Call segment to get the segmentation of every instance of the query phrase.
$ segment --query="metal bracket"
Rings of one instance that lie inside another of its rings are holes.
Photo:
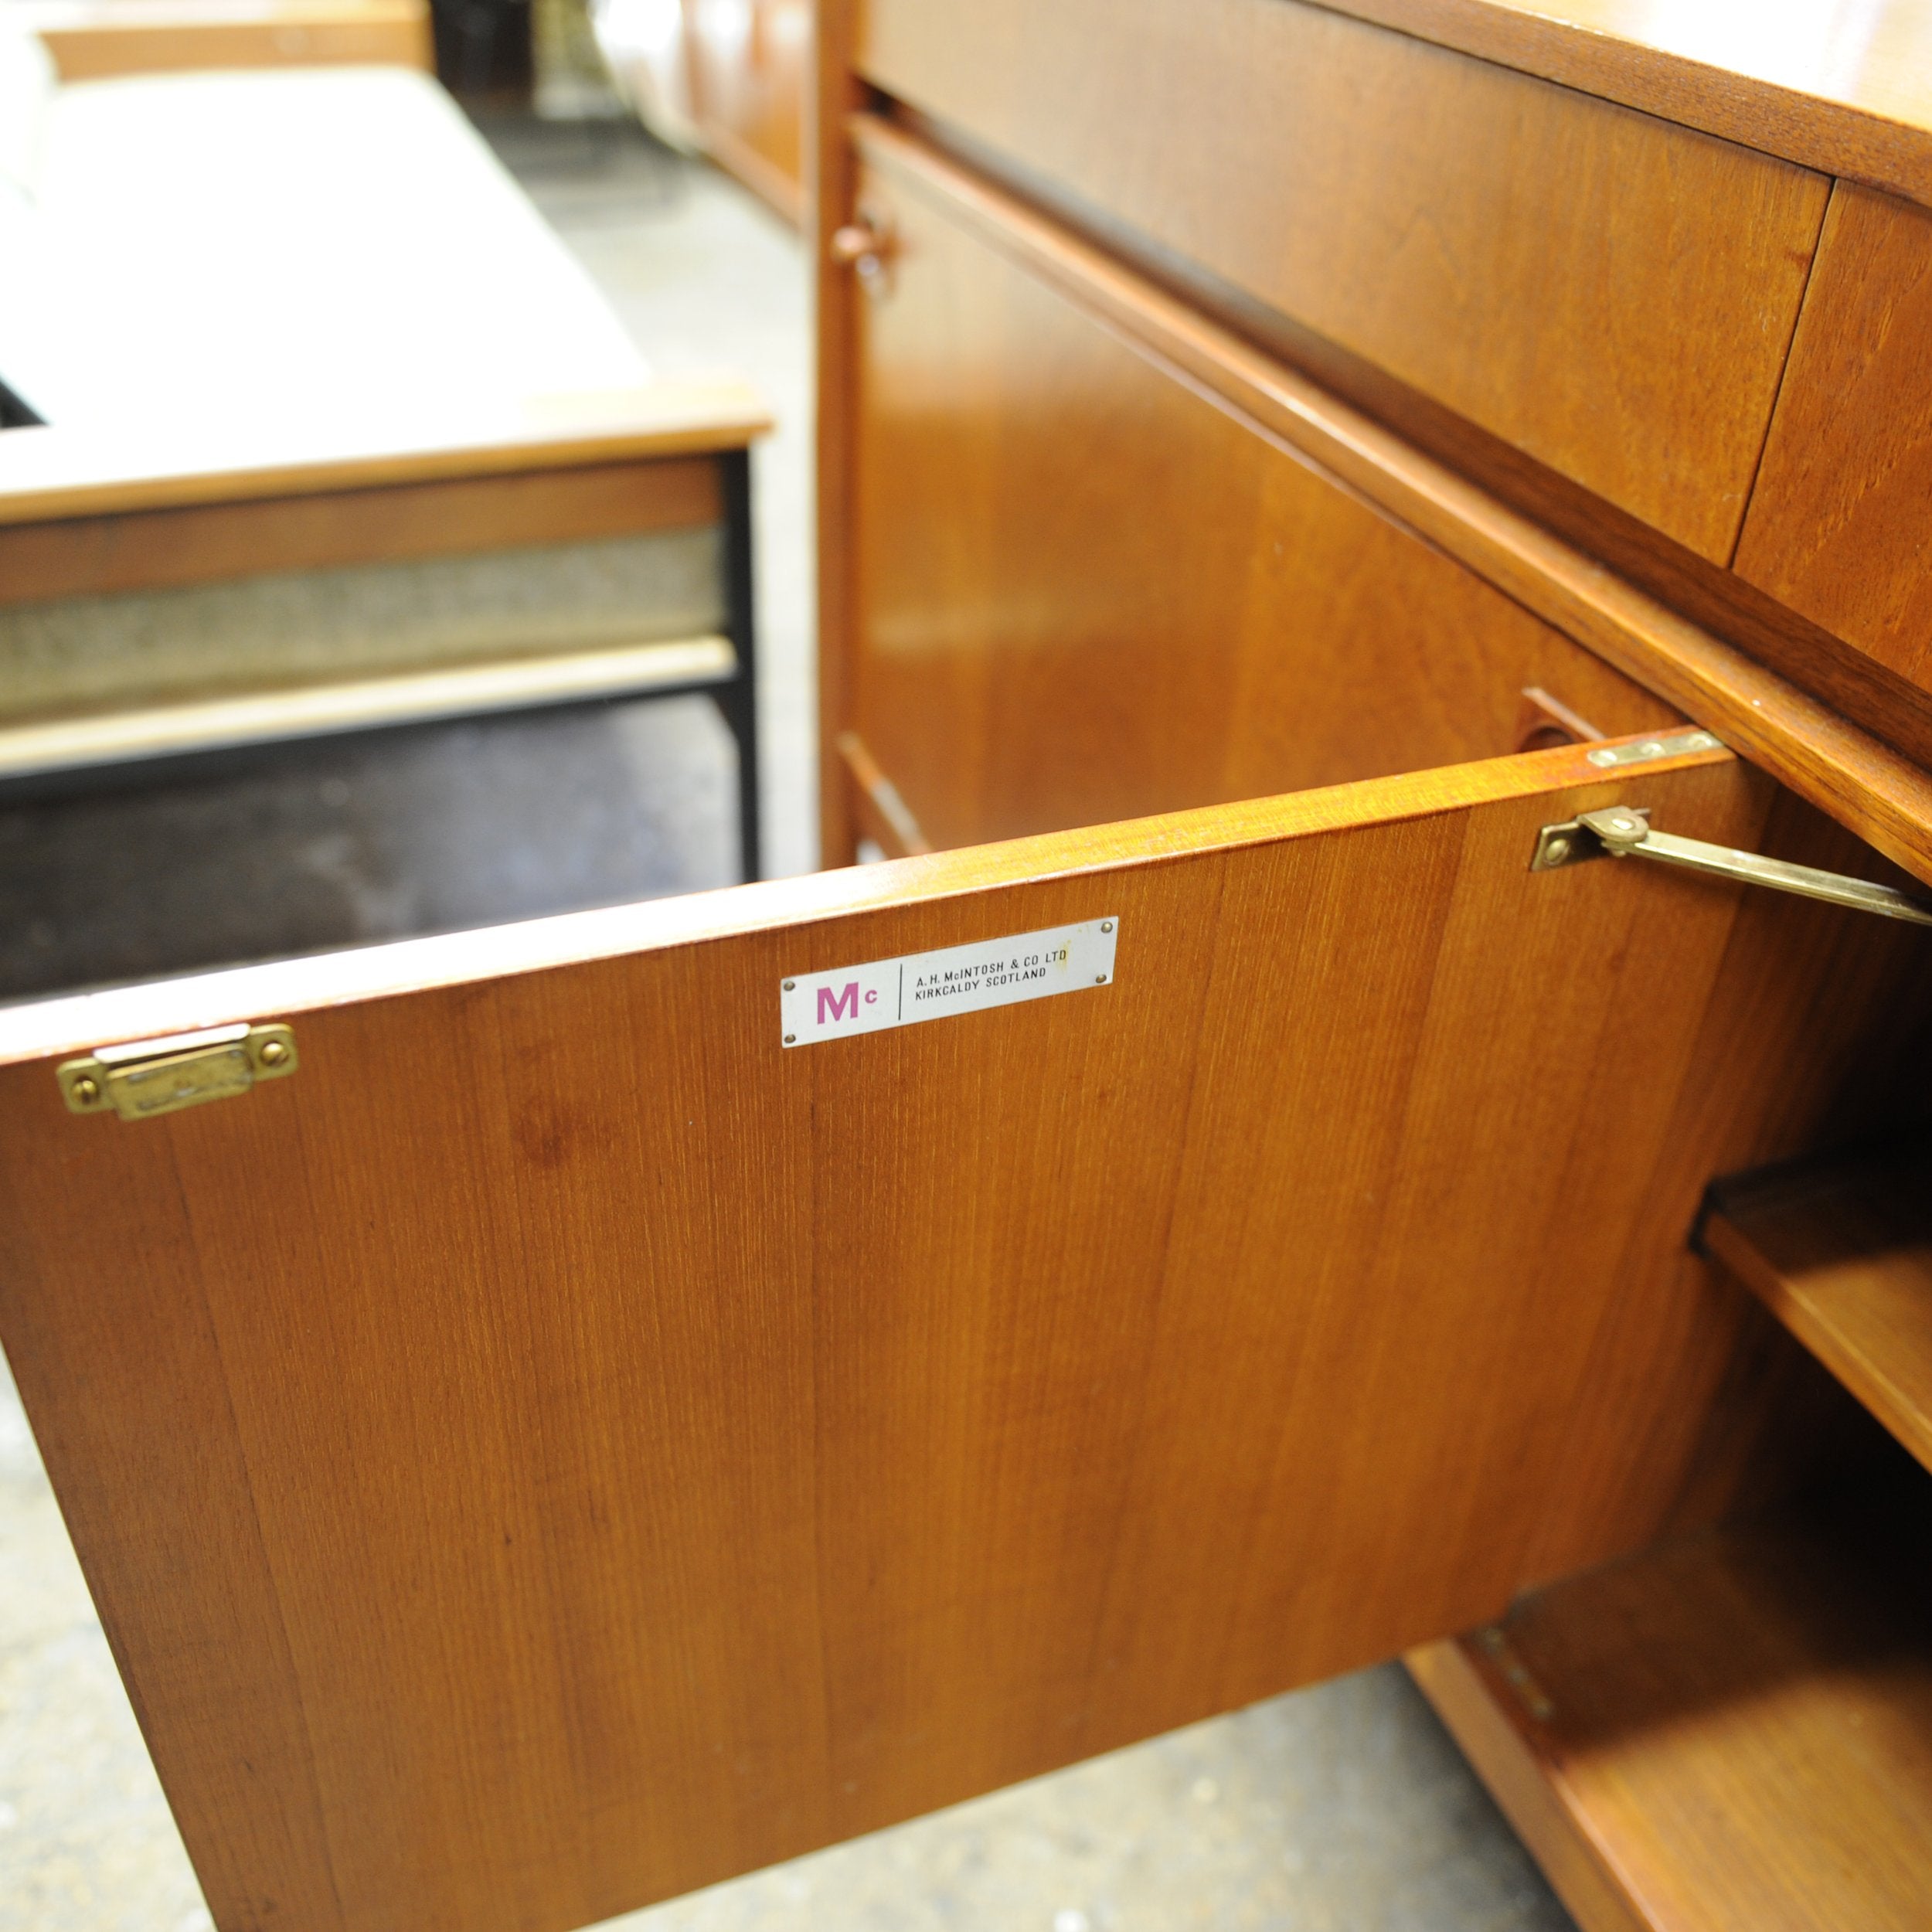
[[[1580,815],[1577,820],[1541,827],[1529,869],[1533,872],[1552,870],[1598,859],[1638,856],[1917,924],[1932,925],[1932,903],[1889,886],[1652,830],[1648,808],[1620,806]]]
[[[56,1069],[56,1078],[66,1107],[77,1114],[113,1112],[124,1121],[141,1119],[249,1092],[257,1082],[291,1075],[299,1066],[292,1030],[283,1023],[236,1025],[97,1049],[95,1054],[65,1062]]]
[[[1611,770],[1649,764],[1663,758],[1679,757],[1701,751],[1723,749],[1722,741],[1708,732],[1694,730],[1624,744],[1601,746],[1587,753],[1587,762],[1595,768]]]

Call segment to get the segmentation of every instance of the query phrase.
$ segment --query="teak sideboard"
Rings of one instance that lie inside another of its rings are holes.
[[[816,88],[825,872],[704,896],[85,995],[0,1012],[0,1332],[155,1761],[222,1932],[560,1932],[1337,1672],[1402,1653],[1586,1929],[1923,1926],[1932,1895],[1932,1640],[1923,1556],[1932,1437],[1932,947],[1922,927],[1742,883],[1752,854],[1920,900],[1932,874],[1932,664],[1922,529],[1932,447],[1932,103],[1900,79],[1932,30],[1910,7],[1862,12],[1869,72],[1831,39],[1730,49],[1723,8],[1686,7],[1668,45],[1640,9],[1595,0],[1565,22],[1476,0],[871,1],[821,7]],[[966,978],[1011,954],[1100,963],[1039,997],[888,1027],[858,1003],[891,974]],[[1701,841],[1716,875],[1614,855],[1623,838]]]

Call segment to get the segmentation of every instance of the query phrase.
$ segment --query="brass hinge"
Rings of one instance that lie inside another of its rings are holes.
[[[1477,1641],[1521,1702],[1527,1713],[1539,1723],[1549,1723],[1556,1716],[1554,1706],[1543,1689],[1516,1655],[1503,1628],[1493,1624],[1477,1632]]]
[[[100,1049],[94,1054],[63,1063],[56,1070],[57,1081],[69,1111],[84,1114],[112,1112],[124,1121],[139,1120],[247,1093],[259,1081],[284,1077],[296,1071],[298,1062],[292,1030],[284,1023],[253,1026],[240,1024]]]
[[[1720,740],[1713,734],[1697,729],[1665,734],[1632,743],[1598,747],[1587,753],[1587,763],[1597,769],[1611,770],[1647,764],[1662,758],[1679,757],[1699,751],[1724,749]]]
[[[1620,806],[1580,815],[1577,820],[1541,827],[1531,864],[1532,872],[1554,869],[1597,859],[1634,855],[1918,924],[1932,925],[1932,903],[1889,886],[1656,831],[1648,823],[1648,808]]]

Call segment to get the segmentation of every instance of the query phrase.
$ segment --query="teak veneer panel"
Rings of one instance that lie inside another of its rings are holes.
[[[301,65],[370,64],[402,66],[433,72],[434,63],[429,7],[421,0],[26,0],[15,9],[22,24],[43,40],[63,83],[155,73]]]
[[[1673,1543],[1526,1599],[1488,1638],[1436,1644],[1410,1656],[1411,1670],[1587,1932],[1920,1932],[1932,1891],[1932,1661],[1924,1565],[1871,1553],[1852,1538],[1799,1522],[1726,1529]]]
[[[848,667],[852,651],[854,454],[856,425],[852,403],[860,297],[855,274],[834,266],[832,237],[852,217],[856,156],[846,130],[866,92],[851,66],[856,23],[849,0],[815,0],[814,58],[808,63],[807,246],[813,272],[815,398],[814,503],[816,537],[815,604],[819,734],[818,827],[821,862],[832,868],[851,863],[858,840],[844,761],[837,754],[837,736],[852,725]]]
[[[1932,1150],[1728,1182],[1714,1192],[1715,1207],[1703,1230],[1706,1247],[1761,1298],[1780,1320],[1920,1461],[1932,1469]]]
[[[1735,566],[1741,576],[1923,691],[1932,693],[1932,542],[1927,510],[1932,497],[1932,210],[1843,184],[1835,190]]]
[[[713,525],[723,515],[718,461],[702,457],[430,482],[0,526],[0,604],[235,580],[258,574],[496,551],[506,548]]]
[[[386,410],[378,420],[346,411],[268,422],[141,424],[95,427],[30,427],[9,430],[0,441],[0,526],[206,503],[249,501],[495,474],[566,469],[744,449],[771,427],[757,396],[735,379],[667,379],[628,390],[537,396],[492,396],[415,412]]]
[[[1323,0],[1335,9],[1765,151],[1821,172],[1863,181],[1932,202],[1932,14],[1920,0],[1876,0],[1872,5],[1751,7],[1724,0]]]
[[[1727,1314],[1665,1323],[1670,1270],[1713,1146],[1682,1110],[1708,1070],[1709,1005],[1738,944],[1737,895],[1657,868],[1526,869],[1538,825],[1619,798],[1726,843],[1760,836],[1770,787],[1721,753],[1607,780],[1573,747],[1281,800],[0,1012],[0,1333],[185,1839],[223,1928],[554,1932],[1043,1770],[1496,1614],[1559,1523],[1587,1561],[1665,1506],[1682,1471],[1631,1453],[1631,1404],[1579,1405],[1594,1376],[1696,1414],[1722,1364]],[[1122,920],[1120,971],[1108,988],[787,1053],[777,1036],[780,975],[1107,914]],[[254,1013],[294,1019],[303,1060],[294,1080],[138,1127],[62,1111],[52,1061],[77,1045]],[[1794,1120],[1821,1104],[1800,1073],[1784,1090]]]
[[[1076,303],[1185,382],[1366,498],[1681,709],[1922,879],[1932,883],[1932,777],[1903,753],[1396,434],[1292,367],[917,138],[860,113],[841,121],[851,140],[821,131],[821,167],[832,170],[838,197],[821,209],[821,247],[852,197],[847,179],[859,158],[915,184],[955,222]],[[819,276],[820,416],[820,715],[826,733],[821,814],[828,863],[850,859],[845,778],[835,751],[850,715],[849,662],[854,653],[855,475],[860,318],[869,304],[849,272]],[[845,24],[835,9],[822,20],[828,32]],[[832,98],[846,97],[829,77]]]
[[[859,66],[867,79],[976,142],[1094,227],[1205,271],[1389,374],[1706,557],[1726,561],[1733,549],[1827,201],[1826,180],[1762,155],[1294,0],[1079,0],[1043,9],[1021,0],[876,0],[864,12]]]
[[[694,113],[702,141],[715,159],[753,189],[794,226],[801,223],[804,215],[804,115],[812,33],[811,0],[682,0],[682,29]]]
[[[1523,688],[1542,685],[1614,734],[1658,727],[1677,713],[1162,366],[966,229],[913,178],[872,170],[861,193],[896,236],[889,285],[859,308],[853,400],[857,510],[848,703],[858,735],[932,845],[958,845],[1421,768],[1513,749]]]

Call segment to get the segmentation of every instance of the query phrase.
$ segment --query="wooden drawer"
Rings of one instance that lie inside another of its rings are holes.
[[[1541,687],[1608,733],[1645,730],[1675,718],[1671,708],[1157,361],[954,219],[914,176],[870,166],[863,196],[896,237],[892,270],[861,308],[856,388],[855,617],[849,713],[866,750],[911,815],[895,844],[947,846],[1302,788],[1507,753],[1519,740],[1524,688]]]
[[[859,56],[864,73],[1111,237],[1202,284],[1203,298],[1312,332],[1708,558],[1726,562],[1735,542],[1827,199],[1823,179],[1750,151],[1294,0],[1076,0],[1044,9],[1015,0],[878,0],[866,10]]]
[[[731,587],[736,458],[695,454],[301,491],[173,502],[67,516],[34,515],[34,504],[0,500],[0,781],[309,736],[542,705],[735,684],[744,662]]]

